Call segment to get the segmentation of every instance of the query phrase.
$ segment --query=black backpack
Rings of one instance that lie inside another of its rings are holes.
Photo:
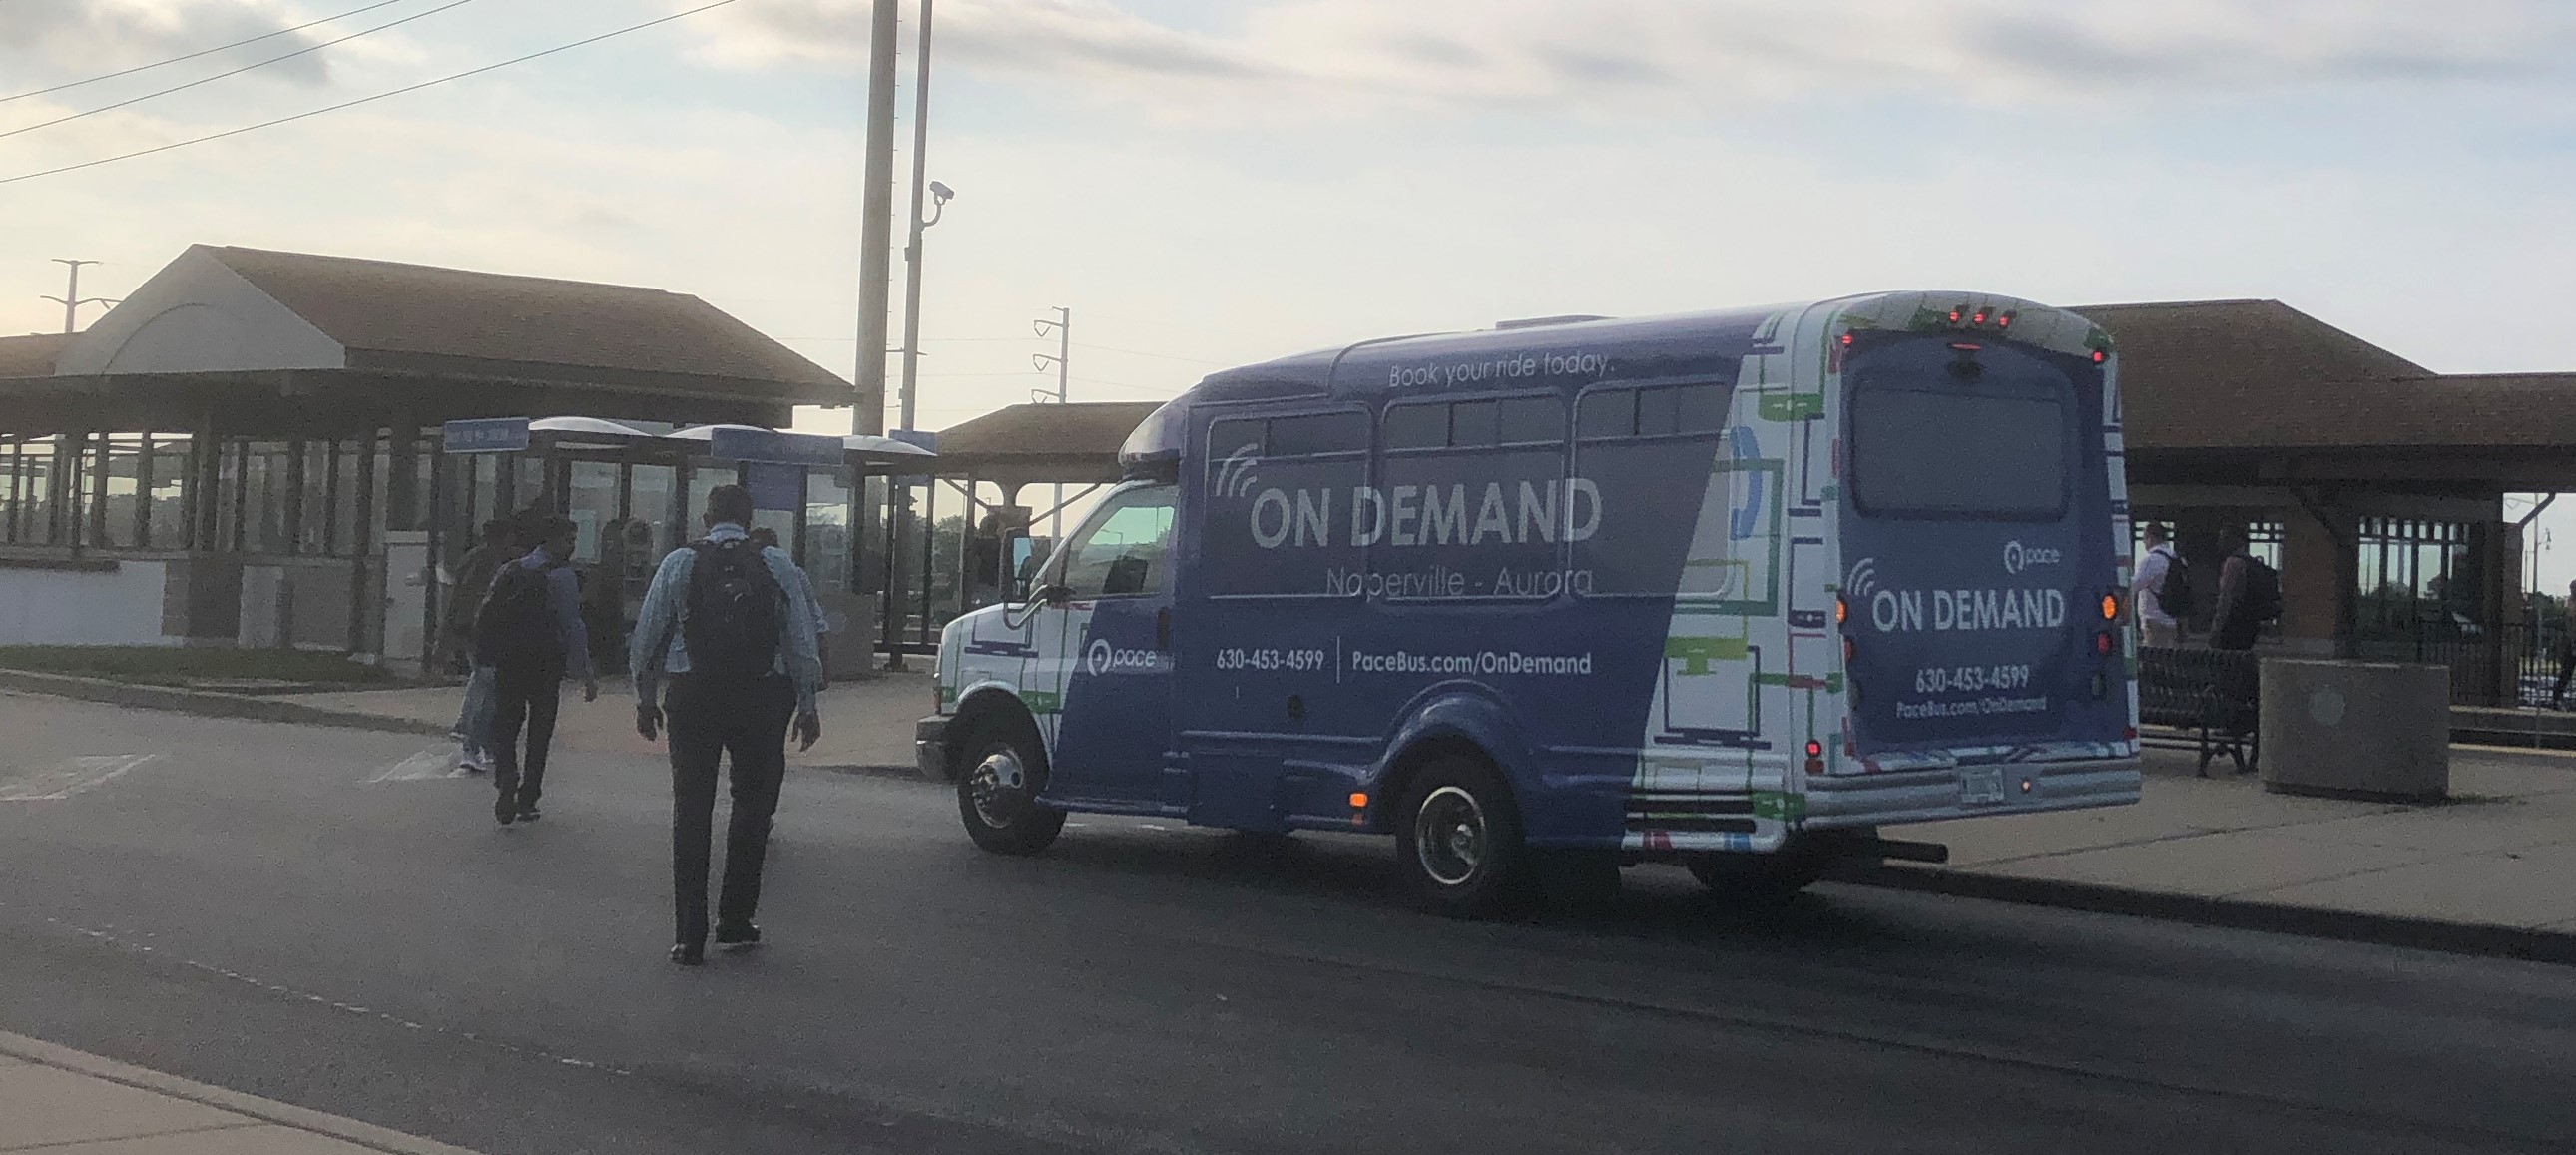
[[[2252,621],[2260,623],[2278,620],[2284,611],[2279,572],[2260,559],[2247,555],[2245,560],[2243,598],[2245,611]]]
[[[2178,621],[2187,620],[2194,611],[2195,592],[2192,585],[2190,567],[2179,554],[2167,549],[2168,565],[2156,595],[2157,604],[2165,615]]]
[[[780,646],[784,596],[759,547],[740,539],[726,542],[698,541],[689,546],[694,555],[682,632],[692,674],[746,681],[772,674]]]
[[[475,622],[475,659],[478,665],[524,669],[565,661],[566,647],[549,598],[549,575],[566,563],[554,562],[533,571],[514,559],[503,565],[478,610]]]

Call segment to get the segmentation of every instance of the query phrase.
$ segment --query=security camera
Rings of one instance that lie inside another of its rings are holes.
[[[937,200],[944,203],[954,197],[954,191],[943,183],[936,181],[931,181],[928,188]]]

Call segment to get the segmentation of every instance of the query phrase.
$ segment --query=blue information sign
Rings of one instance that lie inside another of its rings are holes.
[[[719,460],[833,468],[844,463],[844,446],[839,438],[751,429],[719,428],[711,433],[710,455]]]
[[[509,418],[465,420],[446,422],[443,428],[443,449],[450,454],[520,452],[530,448],[530,418]]]
[[[745,465],[744,483],[751,495],[756,509],[770,511],[795,511],[803,501],[804,467],[796,465],[762,462],[750,462]]]

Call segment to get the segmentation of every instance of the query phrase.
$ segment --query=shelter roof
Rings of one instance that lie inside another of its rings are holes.
[[[2126,436],[2133,447],[2149,450],[2217,448],[2242,444],[2245,428],[2263,414],[2288,420],[2276,429],[2293,438],[2309,436],[2298,427],[2299,420],[2346,420],[2343,383],[2430,379],[2433,371],[2275,300],[2215,300],[2075,307],[2071,310],[2110,332],[2119,350]],[[2412,411],[2371,415],[2392,430],[2402,429]]]
[[[937,447],[941,474],[971,475],[1005,483],[1116,481],[1119,477],[1118,452],[1130,434],[1163,403],[1151,402],[1038,403],[1009,406],[940,432]]]
[[[53,374],[59,353],[74,337],[68,334],[34,334],[24,336],[0,337],[0,378],[44,376]]]
[[[377,260],[222,246],[197,247],[352,353],[427,356],[675,374],[848,390],[841,379],[697,297],[649,288],[471,271]]]

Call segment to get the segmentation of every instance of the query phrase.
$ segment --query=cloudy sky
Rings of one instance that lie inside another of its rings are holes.
[[[2442,371],[2576,369],[2552,306],[2576,297],[2576,5],[2553,0],[1344,0],[940,0],[931,173],[960,194],[931,239],[921,425],[936,429],[1029,393],[1032,319],[1057,304],[1074,308],[1076,399],[1168,397],[1211,368],[1350,339],[1565,312],[1640,314],[1897,287],[1972,286],[2060,302],[2275,296]],[[59,328],[60,257],[97,258],[83,292],[112,297],[197,240],[652,285],[702,295],[841,373],[853,362],[864,0],[740,0],[713,12],[499,73],[193,148],[0,186],[0,333]],[[220,131],[504,59],[705,2],[701,0],[399,0],[303,32],[98,84],[0,102],[0,134],[100,107],[411,16],[406,23],[240,75],[0,139],[0,179]],[[0,97],[126,68],[357,9],[369,0],[0,0]]]

